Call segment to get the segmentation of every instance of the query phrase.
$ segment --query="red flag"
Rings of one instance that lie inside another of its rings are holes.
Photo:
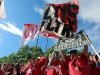
[[[24,24],[23,37],[22,35],[21,43],[21,47],[25,45],[27,43],[28,43],[29,40],[33,40],[35,38],[36,34],[37,33],[39,29],[39,25],[33,24]]]

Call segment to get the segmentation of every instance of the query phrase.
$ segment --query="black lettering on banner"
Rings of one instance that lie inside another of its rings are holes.
[[[64,25],[61,35],[68,37],[70,36],[71,29],[70,28],[68,25],[64,24]]]
[[[40,29],[40,32],[45,23],[45,21],[42,21]]]
[[[43,19],[43,20],[50,19],[52,17],[50,16],[52,15],[48,16],[51,5],[49,6],[48,7],[44,14]]]
[[[62,18],[62,22],[65,22],[66,16],[66,5],[62,5],[64,6],[62,8],[60,5],[55,7],[55,13],[56,11],[55,16],[56,17],[58,18],[58,11],[61,11],[62,12],[61,16]]]
[[[62,15],[62,21],[65,22],[66,18],[66,5],[63,6]]]
[[[56,19],[56,23],[55,32],[58,32],[59,28],[61,23]]]
[[[68,21],[69,25],[75,25],[76,24],[76,18],[74,18],[75,20],[72,21],[71,18],[67,17],[66,17]],[[73,29],[72,28],[72,30],[73,30]]]
[[[46,29],[50,31],[54,31],[54,27],[51,27],[51,24],[53,19],[50,19],[49,23],[47,25]]]
[[[78,10],[79,9],[78,5],[72,5],[68,4],[68,15],[75,18],[77,13],[72,12],[71,9],[72,7],[74,10]]]
[[[58,10],[60,9],[61,10],[62,9],[61,6],[57,6],[53,9],[55,9],[55,17],[59,18],[58,17]]]

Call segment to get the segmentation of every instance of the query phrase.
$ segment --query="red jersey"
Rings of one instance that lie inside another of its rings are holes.
[[[83,54],[82,53],[80,57],[73,58],[72,60],[68,60],[70,59],[68,58],[67,57],[65,61],[66,65],[68,65],[69,69],[69,74],[72,75],[91,75],[88,67],[88,57],[87,57]]]
[[[17,73],[16,69],[14,69],[13,72],[14,75],[18,74]]]
[[[45,64],[46,60],[46,58],[42,57],[41,57],[39,61],[39,62],[36,63],[32,65],[30,65],[29,69],[27,71],[26,75],[41,75],[41,67]]]
[[[92,74],[96,66],[96,63],[93,61],[88,61],[88,64],[91,75]]]
[[[93,72],[93,75],[100,75],[100,67],[96,67]]]
[[[65,68],[62,63],[58,62],[57,62],[53,64],[52,64],[48,67],[46,67],[44,75],[68,75]]]
[[[1,69],[0,70],[0,75],[3,75],[3,73]]]

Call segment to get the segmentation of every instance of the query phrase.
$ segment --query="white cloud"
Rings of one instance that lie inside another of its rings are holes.
[[[16,35],[22,36],[22,30],[19,29],[15,26],[9,22],[2,22],[5,24],[0,24],[0,28],[5,31],[7,31]],[[6,27],[6,25],[7,25],[7,26]]]
[[[70,1],[71,0],[43,0],[47,3],[62,3]]]
[[[100,22],[100,11],[99,7],[100,3],[99,5],[100,1],[100,0],[84,0],[86,1],[82,0],[79,0],[80,4],[80,8],[79,17],[83,19],[84,20],[97,23]]]
[[[37,6],[34,6],[33,9],[41,15],[43,15],[44,10],[41,8]]]
[[[86,33],[88,34],[90,39],[94,42],[99,42],[100,44],[100,41],[97,40],[100,40],[100,24],[99,23],[95,25],[88,29],[86,29]]]

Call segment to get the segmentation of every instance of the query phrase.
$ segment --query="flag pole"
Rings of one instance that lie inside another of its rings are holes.
[[[100,56],[94,47],[92,43],[91,46],[93,49],[95,53],[99,58],[100,60]]]
[[[48,39],[47,37],[46,44],[46,50],[47,52],[48,44]],[[48,54],[46,54],[46,57],[48,57]]]
[[[39,37],[39,32],[38,35],[36,43],[35,49],[36,51],[38,43]],[[35,55],[36,55],[34,50],[34,57],[35,59]]]
[[[39,33],[37,39],[36,44],[36,48],[37,48],[39,37]]]
[[[46,51],[48,47],[48,39],[47,37],[46,46]]]
[[[50,59],[49,60],[48,66],[50,66],[52,60],[55,52],[54,50],[53,52]]]

